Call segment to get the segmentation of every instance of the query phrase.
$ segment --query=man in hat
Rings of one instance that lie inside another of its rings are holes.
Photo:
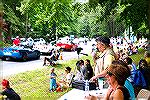
[[[113,50],[112,49],[111,47],[110,49],[110,39],[107,37],[98,36],[100,37],[96,38],[97,46],[98,51],[101,52],[101,53],[97,60],[96,61],[95,72],[95,76],[92,77],[91,80],[96,80],[97,78],[104,77],[105,77],[106,73],[107,75],[106,71],[107,73],[106,69],[109,67],[113,60],[115,60],[115,54]],[[101,80],[102,79],[98,79],[98,83],[102,83]]]

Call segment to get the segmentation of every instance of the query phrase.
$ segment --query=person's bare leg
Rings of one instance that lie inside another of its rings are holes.
[[[44,59],[44,63],[43,66],[46,65],[46,58],[47,60],[46,56]]]

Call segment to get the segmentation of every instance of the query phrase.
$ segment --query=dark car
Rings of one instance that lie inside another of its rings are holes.
[[[39,59],[40,57],[40,51],[36,50],[33,50],[29,48],[27,48],[15,46],[16,47],[10,47],[0,48],[0,58],[3,60],[9,60],[24,61],[36,59]]]

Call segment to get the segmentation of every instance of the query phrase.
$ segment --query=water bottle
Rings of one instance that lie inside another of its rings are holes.
[[[98,79],[98,81],[99,89],[102,90],[103,88],[103,84],[104,86],[103,81],[104,83],[103,79]]]
[[[87,79],[85,82],[85,91],[89,91],[89,81]]]

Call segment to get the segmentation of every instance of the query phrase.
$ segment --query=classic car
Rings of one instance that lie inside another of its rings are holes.
[[[34,45],[33,48],[35,50],[41,51],[39,52],[43,55],[51,55],[51,51],[54,49],[56,49],[56,47],[51,44],[37,44],[39,45]]]
[[[3,60],[9,60],[24,61],[36,59],[39,59],[40,57],[40,51],[36,50],[33,50],[29,48],[27,48],[16,46],[11,46],[13,47],[8,47],[0,48],[0,58]]]
[[[58,42],[60,43],[56,43],[56,46],[60,48],[61,49],[69,51],[76,51],[76,50],[78,46],[78,45],[75,44],[71,42],[69,43],[64,43]]]

